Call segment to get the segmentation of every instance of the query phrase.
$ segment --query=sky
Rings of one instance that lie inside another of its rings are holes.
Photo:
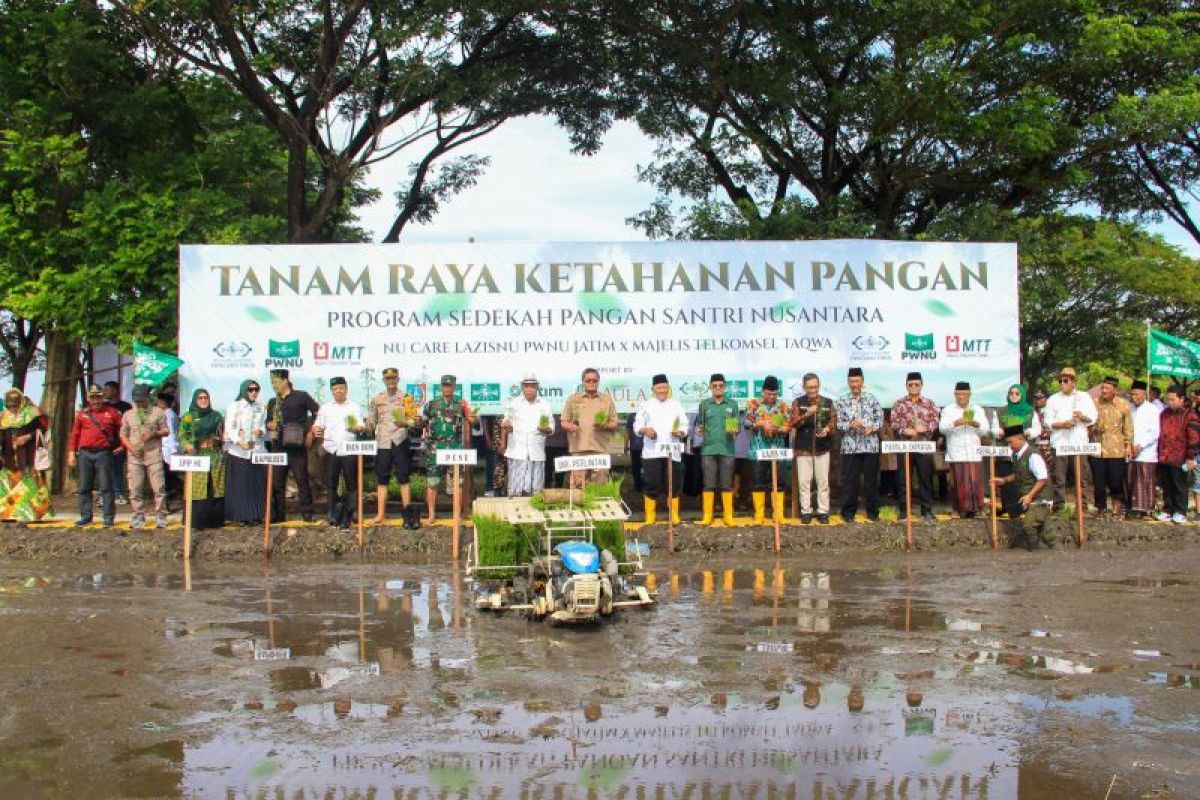
[[[655,195],[652,187],[637,181],[637,167],[651,162],[653,147],[632,122],[617,123],[607,134],[601,151],[593,156],[572,155],[567,135],[548,117],[529,117],[510,121],[466,151],[491,157],[491,163],[475,185],[445,203],[429,225],[410,224],[400,236],[403,243],[527,240],[560,241],[630,241],[646,239],[639,231],[625,224],[625,219],[647,209]],[[379,241],[394,220],[396,189],[407,182],[409,161],[402,154],[373,167],[367,183],[383,192],[383,197],[359,215],[363,224]]]
[[[534,240],[551,241],[641,241],[646,236],[624,222],[628,218],[648,208],[655,195],[652,187],[637,180],[637,167],[647,165],[653,160],[653,145],[632,122],[618,122],[605,137],[602,149],[594,156],[572,155],[567,135],[548,116],[515,119],[463,151],[491,157],[491,163],[475,186],[448,201],[428,225],[410,224],[400,236],[403,243]],[[379,242],[394,218],[396,188],[408,180],[408,160],[401,155],[374,167],[367,183],[383,192],[381,199],[361,213],[361,221]],[[1200,245],[1172,222],[1149,227],[1192,256],[1200,259]]]

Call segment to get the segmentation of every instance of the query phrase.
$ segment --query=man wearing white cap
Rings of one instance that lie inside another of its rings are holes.
[[[502,422],[502,441],[506,443],[503,449],[507,462],[508,496],[530,496],[544,489],[545,478],[546,439],[554,431],[554,421],[552,411],[548,403],[538,396],[538,380],[535,374],[527,373],[521,381],[521,395],[513,399],[509,404]]]
[[[1074,367],[1067,366],[1062,369],[1058,377],[1060,391],[1051,396],[1046,403],[1043,420],[1050,429],[1050,446],[1056,449],[1064,445],[1086,445],[1089,440],[1089,427],[1098,419],[1098,412],[1095,404],[1088,392],[1077,390],[1076,382],[1077,376]],[[1066,490],[1075,483],[1074,458],[1070,456],[1059,456],[1055,453],[1052,466],[1054,510],[1058,510],[1065,504]]]

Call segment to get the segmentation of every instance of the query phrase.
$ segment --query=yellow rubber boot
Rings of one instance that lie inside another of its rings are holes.
[[[765,519],[766,492],[752,492],[752,499],[754,510],[753,525],[764,525]]]
[[[786,522],[785,506],[784,502],[785,498],[785,492],[776,492],[772,494],[773,521],[781,523]]]
[[[680,498],[676,497],[672,497],[669,502],[670,514],[670,518],[673,525],[681,525],[680,510]]]
[[[715,497],[715,493],[706,491],[702,493],[702,503],[703,515],[700,524],[705,525],[711,525],[713,520]]]
[[[734,496],[733,492],[721,492],[723,516],[723,521],[726,526],[731,527],[735,527],[734,510]]]
[[[656,521],[656,509],[657,503],[655,498],[646,496],[644,499],[645,523],[647,525],[653,525]]]

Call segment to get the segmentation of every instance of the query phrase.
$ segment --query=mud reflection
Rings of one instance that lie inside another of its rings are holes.
[[[1049,772],[1025,744],[1048,719],[1085,720],[1118,736],[1155,724],[1120,687],[1135,685],[1184,707],[1198,698],[1194,652],[1134,668],[1128,641],[1099,654],[1069,649],[1070,630],[1058,622],[1006,617],[985,602],[947,592],[909,567],[844,568],[783,561],[657,570],[646,583],[660,594],[657,609],[629,611],[592,628],[554,628],[512,616],[476,616],[471,586],[442,566],[301,567],[219,578],[196,572],[188,594],[180,574],[99,573],[0,580],[8,607],[17,616],[37,611],[73,622],[112,612],[113,634],[83,642],[68,625],[51,636],[55,653],[90,670],[130,670],[78,696],[90,707],[132,708],[135,730],[122,736],[95,779],[109,794],[247,797],[397,797],[582,798],[605,797],[988,798],[1104,795],[1095,770],[1081,769],[1078,778]],[[69,745],[61,726],[46,726],[28,709],[17,724],[34,735],[0,743],[0,796],[20,796]],[[123,608],[148,608],[157,649],[124,635]],[[1182,736],[1195,730],[1185,714],[1172,730]],[[94,722],[71,735],[94,736],[103,726]],[[1016,592],[1007,583],[990,588],[998,596]]]

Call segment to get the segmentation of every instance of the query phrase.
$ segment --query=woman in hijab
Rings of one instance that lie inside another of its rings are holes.
[[[44,477],[34,467],[38,433],[47,429],[47,419],[33,403],[20,391],[14,388],[5,393],[3,410],[0,414],[0,506],[0,519],[24,522],[41,519],[51,511],[51,499]]]
[[[224,434],[225,450],[229,458],[225,490],[225,519],[247,526],[261,524],[265,513],[266,466],[252,464],[253,452],[265,452],[264,435],[266,416],[265,406],[259,402],[260,387],[257,381],[249,380],[241,384],[237,399],[226,409]]]
[[[1009,387],[1006,397],[1006,406],[998,410],[993,417],[993,431],[1000,431],[1009,426],[1020,425],[1024,428],[1027,439],[1035,443],[1043,430],[1033,406],[1027,402],[1026,389],[1018,383]],[[1005,512],[1015,518],[1020,516],[1020,509],[1015,508],[1020,494],[1016,483],[1007,483],[1002,485],[1000,499],[1002,504],[998,510]],[[996,477],[1006,477],[1012,474],[1012,459],[1003,458],[996,461]],[[997,443],[1004,443],[997,435]]]
[[[218,528],[224,525],[224,507],[226,471],[221,445],[223,434],[223,416],[212,407],[210,394],[207,389],[199,388],[194,391],[189,408],[180,421],[179,432],[180,445],[186,454],[207,456],[211,459],[209,473],[194,476],[191,495],[192,499],[193,529]]]

